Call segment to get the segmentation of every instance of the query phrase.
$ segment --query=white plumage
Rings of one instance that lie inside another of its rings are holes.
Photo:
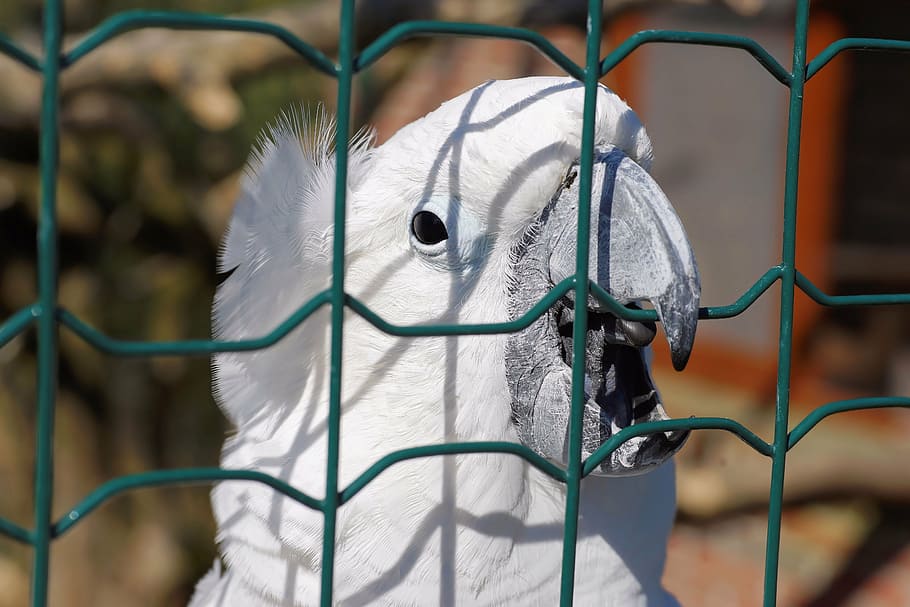
[[[402,129],[382,146],[373,147],[369,134],[354,139],[349,154],[346,290],[387,320],[398,324],[499,322],[514,316],[516,287],[525,277],[515,269],[521,241],[542,231],[541,214],[568,182],[565,175],[580,154],[583,95],[582,84],[565,78],[530,78],[486,83],[442,105],[438,110]],[[480,454],[410,460],[385,471],[338,512],[334,597],[338,605],[554,605],[558,603],[565,488],[513,455]],[[508,335],[402,338],[384,334],[348,310],[344,327],[340,481],[342,488],[383,455],[401,448],[451,441],[524,440],[513,409],[525,390],[505,373],[510,343]],[[263,139],[251,161],[224,244],[220,270],[234,270],[215,296],[214,319],[216,337],[233,340],[262,336],[330,283],[334,176],[331,121],[320,115],[312,123],[284,117]],[[255,469],[271,474],[318,498],[325,494],[330,325],[326,306],[274,347],[256,352],[218,354],[215,360],[216,398],[237,430],[224,445],[222,467]],[[258,483],[220,482],[211,495],[225,571],[217,567],[199,583],[191,606],[313,605],[319,601],[322,516]],[[592,476],[583,481],[575,591],[576,605],[665,606],[676,604],[660,583],[675,504],[673,467],[671,462],[641,476]],[[651,145],[638,119],[617,96],[600,86],[597,103],[596,146],[625,152],[620,171],[650,167]],[[414,234],[414,215],[431,212],[445,225],[447,239],[427,244]],[[691,261],[678,279],[698,282]],[[555,409],[563,404],[542,402],[535,391],[533,406]],[[677,235],[669,249],[691,253]]]

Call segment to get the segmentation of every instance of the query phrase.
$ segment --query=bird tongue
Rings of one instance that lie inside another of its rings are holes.
[[[597,420],[588,419],[586,424],[595,423],[599,426],[599,441],[607,440],[616,431],[642,421],[653,421],[669,418],[658,399],[656,391],[641,352],[638,348],[620,344],[628,342],[628,333],[648,333],[653,340],[653,327],[640,327],[624,322],[613,315],[587,310],[587,325],[585,349],[585,378],[586,418],[596,416]],[[573,334],[575,311],[569,300],[563,300],[553,312],[560,337],[564,361],[571,368],[573,357]]]

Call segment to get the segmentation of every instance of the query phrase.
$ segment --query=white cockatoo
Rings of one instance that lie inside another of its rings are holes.
[[[584,88],[570,78],[535,77],[487,82],[447,102],[375,148],[368,134],[355,138],[349,149],[345,290],[388,321],[402,325],[500,322],[520,317],[554,285],[574,273]],[[337,605],[554,605],[558,604],[566,488],[515,455],[486,453],[409,459],[384,471],[338,511],[333,596]],[[342,488],[385,454],[408,447],[458,441],[515,441],[564,466],[570,403],[572,300],[566,296],[526,329],[512,334],[404,338],[385,334],[348,309],[343,330],[342,409],[339,480]],[[215,334],[234,341],[264,335],[330,284],[335,170],[331,121],[319,116],[311,122],[285,118],[264,137],[248,168],[221,254],[221,270],[232,272],[218,290],[214,305]],[[660,315],[676,368],[684,366],[693,344],[700,291],[694,257],[679,219],[650,174],[651,143],[636,115],[613,93],[601,85],[597,92],[594,178],[591,211],[590,278],[623,304],[649,301]],[[224,445],[222,467],[266,472],[319,499],[325,494],[330,328],[328,307],[322,308],[278,344],[260,351],[215,356],[215,396],[237,430]],[[669,431],[628,440],[582,483],[575,578],[575,604],[624,607],[677,605],[660,583],[675,506],[674,471],[670,459],[688,435]],[[211,494],[222,558],[197,587],[192,607],[313,605],[319,602],[323,516],[259,483],[225,480]],[[620,428],[667,417],[645,361],[655,325],[619,320],[592,298],[588,303],[583,454],[588,455]]]

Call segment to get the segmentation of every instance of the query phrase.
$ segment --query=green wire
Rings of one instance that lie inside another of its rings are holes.
[[[795,25],[787,134],[781,274],[780,315],[776,400],[767,532],[764,580],[764,607],[773,607],[776,603],[779,568],[781,525],[785,468],[787,451],[794,308],[796,281],[795,257],[799,159],[804,87],[806,78],[806,51],[808,30],[809,0],[802,0],[797,3]]]
[[[336,512],[385,469],[412,458],[494,452],[518,457],[567,486],[560,605],[567,607],[573,603],[580,482],[625,440],[648,433],[687,429],[728,431],[772,461],[764,582],[764,607],[776,603],[786,453],[823,419],[842,412],[881,407],[910,407],[909,398],[879,397],[832,402],[814,409],[788,433],[794,296],[797,288],[825,306],[910,305],[910,294],[828,295],[816,286],[795,267],[797,186],[802,101],[805,82],[845,49],[910,52],[909,41],[866,38],[844,38],[834,42],[806,64],[809,1],[797,0],[792,72],[788,72],[756,41],[739,35],[657,30],[636,32],[605,57],[599,57],[602,2],[589,0],[585,67],[578,66],[539,33],[527,29],[470,23],[415,21],[396,24],[356,56],[353,0],[341,0],[338,64],[281,26],[259,21],[176,11],[126,11],[108,18],[68,52],[61,52],[63,17],[61,0],[44,0],[44,59],[40,60],[0,34],[0,53],[43,75],[40,146],[41,196],[38,235],[38,300],[0,323],[0,348],[34,325],[38,344],[34,530],[25,529],[0,516],[0,534],[34,548],[31,607],[47,605],[50,544],[109,499],[121,493],[151,486],[232,480],[263,483],[324,515],[321,605],[332,605]],[[634,320],[657,320],[655,311],[626,309],[601,287],[588,280],[575,280],[588,275],[588,246],[595,97],[597,81],[637,48],[652,43],[695,44],[744,50],[790,91],[781,264],[769,269],[733,304],[700,308],[700,319],[731,318],[745,311],[779,279],[782,287],[774,437],[769,444],[738,422],[727,418],[699,417],[647,423],[619,431],[586,460],[581,459],[585,315],[576,315],[572,396],[567,468],[560,468],[522,445],[499,441],[430,445],[395,451],[374,462],[344,489],[338,488],[343,315],[345,306],[384,332],[405,337],[505,333],[523,330],[573,288],[576,303],[591,293],[619,317]],[[56,196],[59,84],[60,70],[74,64],[121,33],[148,27],[194,30],[228,30],[264,34],[279,40],[320,71],[338,80],[335,228],[331,287],[306,302],[267,335],[240,341],[193,340],[150,342],[115,339],[104,334],[58,306]],[[585,86],[576,274],[555,287],[522,317],[508,322],[466,325],[428,324],[403,326],[390,323],[344,291],[344,218],[352,78],[408,38],[439,35],[505,38],[528,43]],[[322,500],[305,494],[281,480],[258,471],[209,468],[149,471],[117,478],[100,485],[56,522],[52,522],[54,408],[56,389],[58,325],[62,325],[99,350],[117,356],[183,356],[263,349],[279,342],[325,304],[331,307],[332,324],[326,494]]]
[[[41,111],[40,154],[41,196],[37,240],[38,252],[38,307],[33,309],[39,312],[37,319],[37,380],[34,511],[35,526],[31,597],[33,607],[44,607],[47,602],[53,497],[54,452],[53,447],[58,361],[58,328],[54,313],[57,302],[58,259],[57,252],[56,180],[58,164],[59,132],[59,82],[60,68],[58,60],[62,41],[63,11],[61,0],[46,0],[43,27],[45,60],[42,66],[43,85]]]

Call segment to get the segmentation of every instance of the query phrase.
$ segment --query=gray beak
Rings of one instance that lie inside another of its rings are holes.
[[[631,307],[648,300],[655,308],[669,343],[675,369],[684,368],[693,346],[698,316],[700,285],[693,254],[680,221],[666,197],[647,172],[621,152],[611,148],[598,153],[594,163],[590,226],[589,277],[621,303]],[[586,306],[587,316],[583,453],[587,457],[616,432],[633,424],[669,418],[651,379],[644,352],[656,334],[655,324],[620,320],[592,296]],[[572,343],[574,313],[571,293],[525,330],[510,336],[506,354],[506,371],[513,400],[513,414],[522,442],[545,457],[565,463],[571,387]],[[578,200],[577,166],[573,168],[538,220],[528,230],[514,252],[514,281],[510,295],[512,317],[518,317],[557,283],[575,273]],[[684,444],[688,432],[667,432],[628,439],[602,463],[599,473],[609,475],[640,474],[664,462]]]
[[[685,367],[693,346],[697,324],[700,295],[700,283],[694,257],[680,219],[663,192],[647,172],[621,152],[615,149],[597,158],[593,171],[589,260],[590,277],[622,304],[649,301],[657,311],[670,346],[672,361],[678,371]],[[558,214],[549,262],[551,280],[554,285],[574,273],[576,249],[576,224],[573,215],[577,213],[577,183],[560,191],[551,214]],[[601,304],[592,299],[588,305],[597,311],[602,309]]]

